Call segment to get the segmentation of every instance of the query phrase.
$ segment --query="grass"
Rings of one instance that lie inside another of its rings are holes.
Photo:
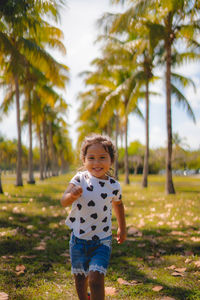
[[[115,288],[115,295],[107,295],[105,299],[166,299],[170,297],[174,299],[200,300],[200,180],[199,178],[174,177],[176,195],[164,195],[164,176],[149,176],[149,188],[141,189],[141,176],[132,176],[130,186],[123,185],[123,176],[121,178],[128,230],[128,240],[122,245],[118,245],[114,239],[111,262],[105,281],[107,287]],[[27,300],[54,299],[72,300],[77,298],[71,273],[68,246],[70,232],[64,223],[69,208],[61,208],[59,200],[71,175],[63,175],[59,177],[51,178],[42,182],[37,181],[35,185],[26,185],[22,188],[14,186],[15,178],[6,176],[2,177],[4,195],[0,195],[0,291],[9,295],[9,299]],[[113,215],[113,232],[116,233],[117,224]]]

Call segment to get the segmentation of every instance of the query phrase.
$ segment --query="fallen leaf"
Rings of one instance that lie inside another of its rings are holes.
[[[70,257],[70,254],[68,253],[64,253],[59,256],[67,257]]]
[[[105,287],[105,294],[108,296],[112,296],[116,295],[117,291],[116,288],[112,287]]]
[[[186,270],[186,268],[176,268],[175,271],[180,273],[184,273]]]
[[[183,274],[178,272],[173,272],[171,275],[176,277],[180,277],[178,276],[183,277]]]
[[[5,292],[0,292],[0,300],[8,300],[8,294],[4,293]]]
[[[23,271],[27,268],[23,265],[17,265],[16,267],[16,271]]]
[[[16,272],[15,272],[18,277],[20,274],[23,274],[26,268],[24,265],[17,265],[16,268]]]
[[[35,250],[46,250],[46,242],[42,241],[38,244],[39,245],[33,248]]]
[[[23,258],[30,259],[35,258],[37,256],[35,255],[28,255],[30,256],[26,255],[21,255],[20,258],[25,259]]]
[[[200,237],[193,237],[190,239],[194,242],[200,242]]]
[[[137,229],[133,227],[129,227],[128,230],[128,235],[132,235],[137,237],[141,237],[142,236],[142,232]]]
[[[200,268],[200,261],[195,261],[194,263],[196,267]]]
[[[176,269],[176,266],[174,265],[172,265],[166,268],[167,269],[172,270]]]
[[[154,286],[152,289],[153,291],[158,292],[162,290],[163,288],[163,286]]]
[[[160,299],[161,300],[176,300],[176,299],[171,297],[165,296]]]
[[[187,258],[185,261],[186,264],[188,264],[192,262],[192,259]]]
[[[1,258],[6,259],[13,259],[15,257],[11,255],[7,255],[9,256],[1,256]]]

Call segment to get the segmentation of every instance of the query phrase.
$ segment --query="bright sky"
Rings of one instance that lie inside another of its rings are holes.
[[[96,25],[96,20],[105,12],[117,11],[122,10],[121,6],[111,6],[109,0],[67,0],[68,7],[62,13],[62,20],[61,29],[63,30],[65,37],[64,43],[67,49],[67,56],[59,59],[70,67],[70,82],[66,90],[65,97],[70,106],[67,116],[67,121],[71,124],[70,133],[74,146],[77,138],[76,128],[78,124],[76,120],[77,116],[76,112],[79,104],[76,98],[77,94],[84,89],[82,79],[77,76],[81,72],[90,69],[90,62],[99,55],[99,44],[93,44],[98,34],[98,29]],[[195,93],[192,88],[187,89],[185,92],[195,113],[197,124],[193,123],[182,107],[175,106],[173,101],[172,110],[173,132],[178,132],[181,138],[186,138],[186,142],[192,149],[196,149],[200,147],[200,72],[199,64],[195,64],[184,66],[180,71],[187,76],[190,76],[196,83],[197,88]],[[154,89],[163,93],[161,97],[151,97],[150,116],[150,147],[154,148],[166,145],[166,126],[165,107],[164,82],[156,83]],[[145,144],[145,124],[135,116],[130,116],[128,137],[129,141],[139,140]],[[17,137],[15,110],[0,123],[0,132],[8,138],[12,138]],[[28,131],[24,130],[22,133],[23,142],[28,144]],[[143,111],[145,106],[142,102],[140,106]]]

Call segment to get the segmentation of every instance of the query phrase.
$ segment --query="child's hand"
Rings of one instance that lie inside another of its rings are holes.
[[[126,231],[120,230],[120,228],[118,228],[117,233],[117,240],[118,244],[122,244],[126,239]]]
[[[82,194],[82,188],[79,186],[75,186],[71,189],[70,194],[71,192],[71,197],[75,200],[79,198]]]

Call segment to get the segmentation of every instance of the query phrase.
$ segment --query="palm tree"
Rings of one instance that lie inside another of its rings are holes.
[[[131,8],[133,18],[146,17],[146,22],[144,19],[143,22],[149,29],[151,41],[151,46],[154,50],[156,47],[160,47],[160,53],[164,59],[166,67],[165,81],[166,89],[166,103],[167,125],[167,144],[166,167],[166,193],[175,193],[172,177],[171,156],[172,158],[172,131],[171,108],[171,101],[172,89],[174,90],[175,94],[181,102],[182,101],[184,105],[186,98],[181,96],[180,92],[176,93],[175,89],[172,88],[172,76],[171,67],[177,63],[183,63],[183,59],[195,59],[195,51],[190,46],[199,44],[195,39],[195,35],[197,31],[199,32],[198,20],[197,22],[195,13],[199,10],[199,4],[195,1],[174,1],[172,0],[168,1],[154,0],[146,1],[140,0],[131,2],[135,2]],[[177,54],[176,46],[178,41],[187,42],[189,51],[179,56]],[[194,121],[194,115],[190,108],[188,111]],[[115,2],[123,2],[125,1],[116,0]],[[187,102],[186,108],[189,107]]]
[[[58,18],[57,4],[63,1],[54,1],[54,3],[48,1],[44,1],[42,6],[34,2],[34,5],[26,6],[24,17],[21,16],[21,12],[25,5],[23,1],[22,2],[21,10],[17,9],[17,13],[13,9],[13,14],[3,15],[4,19],[7,26],[4,30],[6,33],[12,47],[9,56],[5,55],[5,61],[9,63],[5,69],[7,76],[9,75],[9,81],[15,86],[17,117],[18,139],[18,152],[16,185],[19,186],[23,185],[22,178],[22,164],[21,157],[22,153],[21,138],[20,109],[20,103],[19,99],[20,93],[20,84],[23,80],[23,73],[26,70],[28,61],[32,62],[36,65],[43,63],[43,67],[54,70],[56,78],[57,73],[56,68],[57,66],[61,67],[48,53],[43,50],[41,42],[42,41],[46,46],[47,43],[51,46],[64,48],[60,41],[51,38],[60,31],[52,27],[52,28],[45,22],[41,19],[40,15],[49,12],[55,20]],[[33,39],[39,36],[41,38],[39,28],[42,28],[43,36],[43,42],[41,39],[38,45],[39,39]],[[30,182],[34,181],[32,175],[31,168],[30,171]],[[16,6],[16,8],[19,8],[17,3],[13,2]],[[45,35],[45,32],[49,32],[50,33]],[[31,157],[31,149],[30,151],[30,159]]]

